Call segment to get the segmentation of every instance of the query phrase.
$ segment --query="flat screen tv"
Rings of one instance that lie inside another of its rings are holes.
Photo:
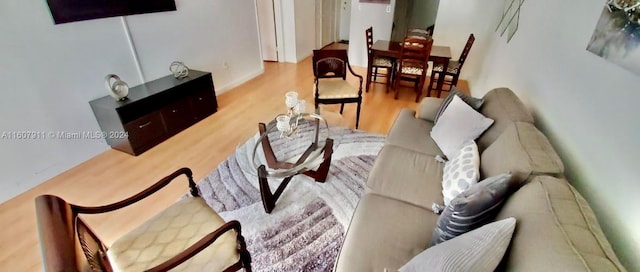
[[[171,11],[176,10],[175,0],[47,0],[55,24],[59,24],[77,21],[119,16],[157,12]]]

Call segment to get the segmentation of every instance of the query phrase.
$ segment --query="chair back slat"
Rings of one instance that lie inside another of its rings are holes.
[[[433,39],[429,38],[425,39],[421,38],[406,38],[402,44],[401,51],[400,68],[408,62],[412,63],[416,63],[421,65],[426,68],[427,63],[432,47],[433,43]]]
[[[314,76],[317,78],[341,78],[346,79],[347,67],[348,63],[347,54],[347,50],[314,50],[313,60],[313,64]]]
[[[365,32],[367,32],[366,33],[367,53],[370,59],[372,57],[372,53],[373,41],[372,27],[368,27],[370,28],[367,28]]]
[[[466,59],[475,40],[475,36],[472,34],[471,33],[464,48],[458,61],[460,65],[460,68],[466,60]]]
[[[89,268],[94,272],[103,271],[107,271],[106,266],[108,265],[108,261],[106,259],[106,253],[107,249],[105,245],[101,242],[95,233],[80,217],[76,217],[76,229],[80,246],[88,264]]]

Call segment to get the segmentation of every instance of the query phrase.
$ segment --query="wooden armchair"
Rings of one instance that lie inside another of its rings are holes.
[[[45,271],[165,271],[172,269],[187,271],[235,271],[244,267],[246,271],[251,271],[251,259],[241,232],[241,227],[238,221],[224,222],[200,197],[190,169],[183,167],[141,192],[129,198],[112,204],[95,207],[84,207],[69,203],[59,197],[51,195],[40,195],[35,199],[38,230],[40,238]],[[151,195],[164,187],[177,177],[183,174],[187,176],[190,189],[191,197],[184,198],[117,240],[109,248],[104,244],[79,215],[84,214],[98,214],[113,211],[133,204]]]
[[[359,125],[359,118],[362,100],[362,92],[363,78],[354,72],[348,62],[347,50],[313,50],[313,70],[315,79],[314,86],[315,107],[318,109],[319,104],[341,104],[340,113],[342,114],[345,103],[357,103],[356,124],[356,130]],[[357,88],[346,81],[347,69],[355,77],[359,79],[359,84]]]

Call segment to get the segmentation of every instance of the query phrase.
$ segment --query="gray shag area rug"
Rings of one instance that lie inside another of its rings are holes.
[[[377,134],[338,127],[329,129],[331,136],[334,140],[334,151],[328,176],[325,183],[317,183],[312,179],[304,175],[295,176],[283,193],[271,214],[265,213],[261,200],[256,172],[251,158],[254,145],[258,138],[258,134],[249,140],[198,184],[201,193],[206,202],[226,220],[237,220],[241,222],[243,233],[253,260],[252,267],[254,271],[332,271],[345,233],[359,199],[363,193],[366,179],[385,140],[384,136]],[[302,144],[293,144],[291,139],[279,138],[276,134],[271,137],[273,149],[279,155],[305,148],[313,134],[309,127],[302,127],[298,134],[299,139],[293,141]],[[280,179],[268,180],[274,192]]]

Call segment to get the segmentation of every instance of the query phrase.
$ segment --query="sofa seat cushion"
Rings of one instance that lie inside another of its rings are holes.
[[[531,123],[535,122],[531,114],[519,98],[508,88],[498,88],[490,91],[483,97],[484,102],[480,111],[485,117],[493,119],[494,121],[493,125],[483,133],[477,141],[480,152],[481,152],[497,139],[508,126],[510,124],[518,121]]]
[[[434,228],[438,216],[431,211],[404,202],[373,194],[365,194],[360,201],[353,216],[339,255],[335,271],[377,271],[382,272],[385,268],[389,271],[395,271],[415,256],[426,249],[429,243],[431,236],[430,230]]]
[[[561,176],[564,171],[564,166],[561,160],[551,145],[546,136],[530,123],[515,122],[508,125],[502,135],[481,154],[481,160],[480,169],[482,178],[496,175],[507,172],[511,172],[516,180],[526,181],[534,175],[544,175]]]
[[[419,118],[415,117],[415,111],[407,109],[402,109],[391,128],[386,140],[386,145],[392,145],[402,147],[406,149],[413,150],[421,153],[433,155],[443,155],[441,151],[433,140],[429,135],[435,123]]]
[[[510,249],[507,253],[502,268],[511,271],[626,271],[620,263],[603,233],[592,210],[584,199],[566,180],[547,176],[538,176],[522,187],[509,198],[498,215],[496,220],[513,217],[518,221]]]
[[[390,145],[387,145],[381,150],[367,181],[367,191],[403,201],[419,206],[430,209],[433,203],[443,203],[442,188],[442,176],[443,164],[436,161],[434,156],[421,153]]]

